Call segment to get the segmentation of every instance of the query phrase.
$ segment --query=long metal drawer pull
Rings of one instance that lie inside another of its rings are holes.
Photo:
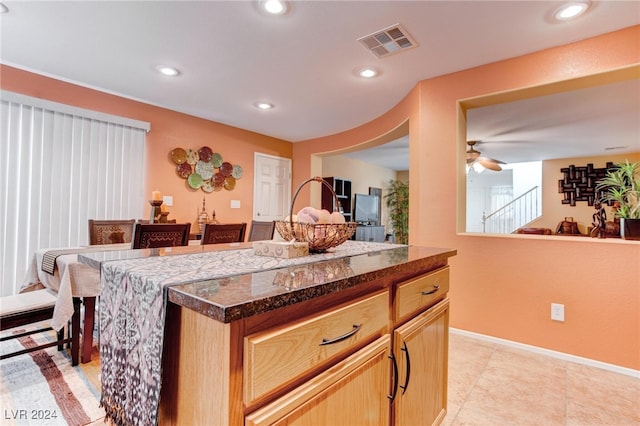
[[[410,358],[408,348],[406,345],[406,342],[403,342],[403,346],[401,349],[401,351],[405,352],[406,364],[406,376],[404,385],[399,386],[403,389],[402,395],[403,393],[403,396],[408,387],[409,382],[410,378],[410,369],[411,371],[410,362]]]
[[[353,329],[347,333],[341,336],[337,337],[333,339],[328,339],[324,338],[322,339],[322,343],[320,343],[320,346],[325,345],[333,344],[339,342],[348,338],[352,336],[357,333],[360,329],[362,325],[363,324],[358,324],[360,325],[353,325]]]
[[[438,284],[434,284],[436,285],[433,285],[433,290],[428,291],[424,291],[423,290],[422,295],[429,295],[435,293],[439,290],[440,286]]]
[[[392,404],[394,400],[397,395],[398,383],[399,379],[398,366],[395,358],[393,354],[392,352],[392,354],[387,357],[392,361],[393,369],[393,381],[394,385],[392,394],[388,395],[387,396]]]

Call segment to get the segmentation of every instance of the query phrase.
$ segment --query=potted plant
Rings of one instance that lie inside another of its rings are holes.
[[[384,196],[389,212],[389,217],[396,242],[402,244],[408,244],[408,231],[409,187],[408,183],[397,180],[390,180],[387,194]]]
[[[600,201],[613,203],[616,209],[614,215],[620,219],[620,232],[623,239],[640,240],[640,162],[633,163],[627,162],[617,164],[612,168],[608,170],[606,176],[598,181],[596,187],[596,191],[601,194]]]

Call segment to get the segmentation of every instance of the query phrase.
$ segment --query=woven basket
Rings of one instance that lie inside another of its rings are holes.
[[[315,177],[305,181],[299,186],[294,195],[291,205],[289,221],[275,221],[275,228],[284,240],[289,241],[294,240],[300,242],[308,242],[310,252],[322,252],[342,244],[354,234],[357,226],[355,222],[340,223],[332,224],[313,224],[297,222],[293,222],[293,207],[296,198],[301,188],[306,184],[313,181],[322,183],[330,189],[333,194],[338,207],[340,203],[335,193],[329,184],[320,177]]]

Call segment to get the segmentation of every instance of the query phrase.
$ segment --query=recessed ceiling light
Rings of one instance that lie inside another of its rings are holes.
[[[572,19],[577,17],[582,14],[588,9],[590,5],[589,1],[575,1],[573,2],[567,3],[562,6],[555,11],[554,16],[557,20],[563,21]]]
[[[9,11],[8,7],[3,3],[0,3],[0,13],[5,14],[3,13],[8,13]]]
[[[378,71],[373,68],[365,67],[367,68],[363,68],[358,71],[358,75],[364,78],[372,78],[378,75]]]
[[[177,76],[181,73],[180,72],[179,70],[173,67],[163,66],[158,66],[157,69],[160,73],[166,76]]]
[[[257,108],[263,110],[268,110],[274,108],[274,105],[266,102],[257,102],[253,105]]]
[[[262,0],[260,3],[261,8],[270,14],[277,15],[281,15],[287,12],[288,6],[287,2],[283,0]]]

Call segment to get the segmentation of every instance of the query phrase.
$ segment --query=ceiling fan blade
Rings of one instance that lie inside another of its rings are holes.
[[[477,159],[476,161],[486,168],[495,171],[501,171],[502,169],[499,164],[496,163],[492,161],[486,161],[487,159],[480,157],[482,158]]]
[[[481,156],[483,157],[480,157],[476,160],[481,160],[487,162],[491,162],[497,164],[506,164],[505,162],[488,157]]]

